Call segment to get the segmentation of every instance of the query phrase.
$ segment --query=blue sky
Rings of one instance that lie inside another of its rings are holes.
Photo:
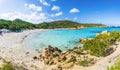
[[[3,19],[13,20],[17,18],[21,19],[34,23],[38,23],[46,21],[63,20],[70,20],[79,22],[88,23],[103,23],[109,25],[113,25],[120,26],[120,0],[0,0],[0,18]]]

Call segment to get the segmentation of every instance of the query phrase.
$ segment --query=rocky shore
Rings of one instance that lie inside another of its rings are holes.
[[[74,66],[74,65],[78,65],[85,66],[85,67],[90,66],[94,64],[95,64],[96,60],[97,62],[97,57],[93,56],[90,55],[88,51],[81,51],[83,50],[79,47],[76,47],[72,49],[70,49],[67,51],[63,51],[63,52],[59,49],[55,47],[55,48],[50,46],[50,44],[48,47],[43,50],[39,57],[34,58],[36,57],[33,58],[35,59],[39,59],[43,60],[45,64],[49,65],[53,65],[57,66],[53,69],[57,70],[60,69],[68,69]]]
[[[50,46],[50,45],[46,48],[40,53],[33,51],[32,51],[28,48],[24,47],[24,42],[27,36],[28,36],[37,32],[45,31],[43,30],[29,30],[21,33],[9,33],[2,36],[0,36],[0,58],[2,58],[2,60],[0,60],[0,64],[4,63],[3,62],[3,59],[7,61],[9,61],[18,66],[22,66],[24,68],[28,70],[106,70],[107,67],[113,65],[114,63],[120,55],[120,42],[116,42],[115,44],[111,45],[111,47],[115,47],[115,51],[109,55],[105,57],[99,57],[91,56],[89,52],[90,51],[83,51],[81,47],[76,47],[72,49],[70,49],[66,51],[62,51],[59,49],[55,47]],[[84,41],[80,40],[84,43],[87,40],[83,39],[83,40]],[[102,33],[106,33],[105,31]]]
[[[115,60],[116,61],[120,54],[119,49],[120,51],[120,42],[116,42],[117,45],[113,45],[110,47],[116,47],[116,49],[113,53],[108,56],[104,57],[99,57],[91,56],[89,53],[89,51],[86,51],[76,52],[81,50],[81,48],[80,47],[76,47],[72,49],[70,49],[67,51],[62,51],[55,47],[48,46],[47,48],[43,49],[43,50],[40,54],[39,56],[34,56],[33,58],[34,60],[43,61],[47,66],[48,64],[48,68],[45,69],[48,70],[106,70],[107,68],[108,67],[114,64]]]
[[[39,59],[43,61],[45,61],[43,62],[51,67],[51,70],[53,69],[54,70],[82,70],[80,69],[85,70],[106,70],[108,66],[110,66],[115,62],[118,57],[119,57],[120,53],[118,53],[118,48],[120,48],[120,44],[119,42],[115,42],[111,47],[110,45],[110,48],[108,52],[105,57],[98,57],[90,55],[90,52],[85,50],[82,49],[84,48],[79,47],[75,47],[72,49],[70,49],[66,51],[62,51],[59,49],[55,47],[53,47],[49,45],[47,48],[43,49],[42,53],[41,53],[38,58],[37,55],[35,59]],[[100,34],[104,34],[108,35],[110,34],[106,31],[103,31],[103,32],[99,34],[100,36]],[[85,39],[82,39],[79,41],[83,43],[87,40]],[[87,39],[90,40],[92,40],[92,38]],[[118,55],[112,55],[116,53]],[[97,37],[98,34],[96,34]]]

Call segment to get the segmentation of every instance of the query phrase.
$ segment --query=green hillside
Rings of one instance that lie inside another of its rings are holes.
[[[101,26],[105,26],[102,24],[94,24],[90,23],[92,24],[84,23],[80,23],[66,20],[60,20],[62,21],[57,21],[49,22],[45,22],[38,24],[37,23],[38,28],[51,28],[49,29],[54,28],[75,28],[83,26],[84,27],[92,27]]]
[[[36,29],[37,28],[38,29],[43,28],[41,29],[46,29],[61,28],[70,28],[85,27],[92,27],[101,26],[105,26],[101,24],[87,24],[83,23],[85,24],[76,22],[65,20],[57,21],[49,22],[45,22],[37,24],[33,24],[29,22],[21,20],[22,19],[18,19],[12,20],[14,21],[8,20],[0,19],[0,29],[7,29],[15,31],[15,30],[19,30],[32,29]]]
[[[16,19],[12,21],[8,20],[0,19],[0,29],[5,29],[14,30],[12,31],[16,30],[20,30],[23,29],[21,30],[30,29],[34,29],[35,27],[35,25],[29,22],[24,21],[19,19]]]

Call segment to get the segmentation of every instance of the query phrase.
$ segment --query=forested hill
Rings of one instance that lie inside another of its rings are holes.
[[[33,24],[29,22],[18,19],[12,20],[14,21],[8,20],[0,19],[0,29],[5,29],[14,30],[18,30],[33,29],[37,29],[35,28],[39,29],[42,28],[46,29],[59,28],[71,28],[82,27],[80,26],[85,27],[91,27],[104,26],[103,24],[87,24],[83,23],[85,24],[76,22],[65,20],[57,21],[49,22],[45,22],[37,24]]]
[[[16,19],[12,21],[8,20],[0,19],[0,29],[4,29],[15,30],[21,30],[30,29],[34,29],[35,27],[35,25],[29,22],[24,21],[19,19]]]
[[[62,21],[57,21],[49,22],[45,22],[38,24],[39,28],[71,28],[82,27],[80,26],[85,27],[93,27],[104,26],[106,25],[100,24],[96,24],[90,23],[92,24],[88,23],[80,23],[66,20],[60,20]]]

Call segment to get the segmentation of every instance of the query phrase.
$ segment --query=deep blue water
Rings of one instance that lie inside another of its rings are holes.
[[[76,46],[82,46],[82,44],[79,44],[78,41],[80,38],[92,38],[97,34],[95,33],[100,33],[105,30],[107,30],[109,32],[116,30],[120,31],[120,28],[85,28],[87,29],[75,30],[66,30],[68,29],[64,30],[51,30],[43,32],[37,33],[33,35],[28,37],[27,40],[27,47],[29,47],[33,49],[37,49],[41,50],[49,45],[50,45],[54,47],[58,47],[59,49],[64,50],[72,48]]]

